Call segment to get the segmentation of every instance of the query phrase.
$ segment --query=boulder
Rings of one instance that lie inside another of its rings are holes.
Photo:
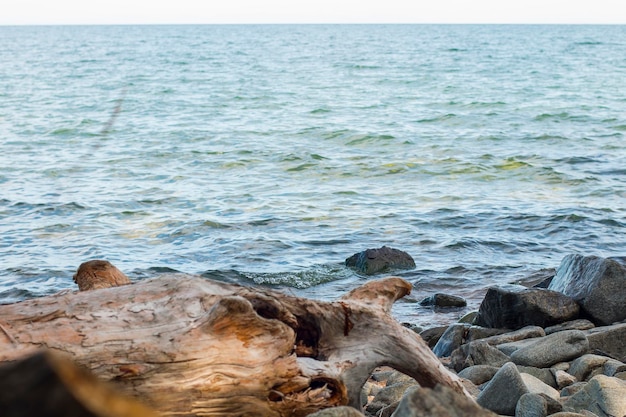
[[[486,327],[507,328],[515,330],[530,325],[545,327],[577,318],[579,313],[579,306],[573,299],[556,291],[538,288],[528,288],[517,285],[504,285],[489,288],[480,306],[479,311],[475,324]]]
[[[398,405],[391,417],[464,417],[468,416],[477,417],[498,417],[490,411],[480,407],[469,398],[461,395],[446,387],[438,384],[434,389],[424,388],[416,386],[408,390]]]
[[[541,394],[532,393],[528,393],[521,396],[517,404],[515,412],[515,417],[545,417],[561,411],[562,407],[560,403],[552,398]]]
[[[458,374],[459,377],[466,379],[470,381],[476,385],[480,385],[492,379],[499,369],[498,367],[490,365],[474,365],[461,370]]]
[[[537,339],[537,341],[527,346],[513,352],[510,357],[513,362],[519,365],[530,366],[542,368],[546,368],[557,363],[570,360],[588,352],[589,348],[589,343],[585,335],[582,331],[574,330],[570,330],[556,333]]]
[[[626,319],[626,258],[603,258],[595,256],[585,256],[574,254],[565,257],[558,268],[556,275],[550,284],[549,289],[560,292],[572,298],[578,302],[583,310],[591,319],[595,323],[601,325],[608,325]]]
[[[570,368],[568,372],[575,377],[580,381],[583,381],[587,379],[595,369],[602,368],[603,366],[610,358],[603,356],[591,354],[586,354],[579,357],[572,362]]]
[[[426,329],[419,333],[421,337],[428,345],[432,350],[443,334],[448,328],[450,326],[438,326],[436,327]]]
[[[554,388],[557,388],[557,383],[554,374],[551,369],[547,368],[540,368],[524,366],[518,365],[518,371],[523,374],[525,373],[533,376],[540,380],[544,383]]]
[[[346,259],[345,264],[349,267],[353,268],[359,272],[366,275],[371,275],[392,270],[403,270],[412,269],[416,266],[412,257],[406,252],[396,249],[384,246],[377,249],[370,249],[357,253]]]
[[[514,363],[509,362],[502,366],[478,396],[476,400],[479,405],[492,411],[498,414],[507,415],[511,416],[515,414],[516,405],[521,396],[529,392],[529,391]]]
[[[501,366],[510,361],[509,357],[501,352],[496,348],[483,341],[477,341],[462,345],[452,353],[450,366],[452,366],[455,371],[459,372],[468,367],[476,365],[482,365]]]
[[[461,297],[442,293],[436,293],[431,296],[427,297],[420,301],[420,305],[424,306],[443,307],[464,307],[468,304],[465,299]]]
[[[620,323],[615,325],[598,327],[585,331],[584,332],[589,342],[591,351],[601,353],[604,355],[612,357],[626,363],[626,343],[623,342],[626,340],[626,323]]]
[[[514,331],[508,332],[502,334],[491,336],[481,339],[491,345],[499,345],[505,343],[515,342],[517,341],[542,337],[546,335],[544,329],[538,326],[527,326],[520,329]]]
[[[590,380],[582,389],[566,399],[563,403],[563,407],[564,411],[575,412],[589,411],[600,417],[605,417],[626,416],[626,382],[618,379],[602,375],[597,375]]]
[[[504,329],[498,329],[488,328],[461,323],[454,323],[448,327],[433,348],[433,352],[439,357],[443,357],[450,356],[451,353],[463,344],[473,341],[480,340],[485,340],[491,337],[496,337],[507,331]]]

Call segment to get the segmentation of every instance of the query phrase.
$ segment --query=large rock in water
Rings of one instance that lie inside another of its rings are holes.
[[[503,285],[489,288],[479,308],[475,324],[485,327],[517,329],[530,325],[545,327],[549,326],[576,318],[579,313],[579,306],[573,299],[558,292],[539,288],[528,288],[518,285]]]
[[[384,246],[377,249],[370,249],[357,253],[346,259],[345,264],[363,274],[370,275],[391,270],[406,269],[412,269],[416,266],[412,257],[407,253],[400,250]]]
[[[626,258],[603,258],[595,256],[585,256],[573,254],[565,257],[562,261],[553,280],[549,286],[549,289],[560,292],[571,297],[579,303],[584,312],[588,314],[596,324],[607,325],[626,319]]]

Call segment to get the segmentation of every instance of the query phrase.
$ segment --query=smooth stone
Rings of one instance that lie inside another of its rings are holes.
[[[587,382],[575,382],[575,383],[564,388],[560,390],[561,396],[562,398],[572,396],[574,395],[583,389],[587,384]]]
[[[451,363],[450,364],[457,373],[468,367],[476,365],[489,365],[499,367],[510,361],[509,357],[501,352],[496,348],[483,341],[476,341],[463,345],[454,351],[451,355]]]
[[[420,337],[426,342],[432,350],[436,344],[446,330],[450,326],[436,326],[438,327],[429,328],[419,333]]]
[[[499,344],[495,347],[503,353],[509,356],[514,352],[521,349],[532,345],[537,342],[538,338],[533,338],[529,339],[525,339],[516,341]]]
[[[556,382],[556,387],[560,390],[577,382],[578,380],[573,376],[567,372],[562,370],[551,368]]]
[[[589,341],[591,351],[597,351],[626,363],[626,343],[624,342],[626,339],[626,323],[619,323],[614,325],[598,327],[584,331]]]
[[[521,396],[516,406],[515,417],[545,417],[561,411],[562,407],[559,402],[547,396],[534,393],[528,393]]]
[[[557,384],[552,369],[531,367],[518,365],[518,371],[521,373],[525,373],[533,376],[541,381],[546,384],[554,388],[557,388]]]
[[[469,398],[456,392],[450,388],[442,385],[438,385],[433,389],[416,386],[409,389],[401,400],[391,417],[465,417],[469,416],[476,417],[497,417],[497,415],[488,410],[480,407],[473,401]]]
[[[471,326],[467,324],[455,323],[447,328],[433,348],[433,353],[438,357],[449,357],[453,351],[466,342],[466,336]]]
[[[551,334],[559,331],[568,330],[587,330],[591,329],[595,327],[594,323],[586,319],[579,319],[570,321],[551,326],[545,328],[545,334]]]
[[[579,381],[583,381],[587,379],[593,371],[594,369],[601,368],[610,358],[603,356],[591,354],[585,354],[572,361],[570,368],[568,372],[579,380]]]
[[[508,362],[502,366],[478,396],[476,400],[479,405],[496,413],[510,416],[514,415],[517,403],[521,396],[529,392],[529,391],[514,363]]]
[[[567,398],[563,403],[563,407],[564,411],[582,412],[580,410],[587,410],[601,417],[605,417],[626,416],[626,382],[619,379],[610,377],[603,375],[597,375],[590,380],[581,390]]]
[[[537,378],[532,375],[525,373],[520,373],[521,377],[530,393],[540,394],[544,394],[549,397],[557,401],[560,397],[560,393],[556,389]]]
[[[419,304],[423,306],[448,307],[464,307],[468,305],[465,299],[461,297],[442,293],[437,293],[429,297],[423,299]]]
[[[558,268],[555,276],[549,286],[550,290],[557,291],[576,300],[580,305],[582,309],[591,319],[594,323],[602,325],[609,325],[626,319],[626,310],[624,300],[626,300],[626,258],[603,258],[595,256],[584,256],[576,254],[565,256]]]
[[[499,369],[498,367],[489,365],[475,365],[466,368],[459,372],[458,375],[460,377],[466,379],[470,381],[476,385],[480,385],[492,379],[495,374]]]
[[[392,270],[403,270],[412,269],[416,267],[414,260],[409,254],[403,251],[385,246],[375,249],[370,249],[357,253],[346,259],[345,264],[349,267],[353,268],[359,272],[367,275],[371,275]]]
[[[517,350],[511,354],[511,360],[518,365],[530,366],[542,368],[547,368],[556,363],[570,360],[586,353],[589,349],[589,343],[584,333],[578,330],[570,330],[559,332],[538,339],[535,343]]]
[[[482,339],[491,345],[500,345],[506,343],[508,343],[545,336],[546,334],[543,328],[536,326],[527,326],[520,329],[513,331],[508,332],[498,335],[487,337]]]
[[[462,323],[473,324],[476,317],[478,313],[477,309],[476,311],[472,311],[467,313],[457,320],[458,323]]]
[[[623,362],[612,359],[609,359],[602,367],[602,373],[607,376],[613,376],[621,372],[626,371],[626,366]]]
[[[406,390],[416,385],[415,381],[405,381],[392,384],[380,389],[370,404],[366,408],[366,413],[376,415],[385,407],[401,400]]]
[[[540,288],[528,288],[517,285],[502,285],[489,288],[479,308],[479,312],[475,322],[479,326],[498,328],[507,328],[515,330],[530,325],[545,327],[577,318],[580,308],[576,301],[570,297],[559,292]]]

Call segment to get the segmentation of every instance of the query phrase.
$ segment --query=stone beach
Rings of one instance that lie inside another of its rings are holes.
[[[320,416],[394,416],[470,416],[563,417],[626,417],[626,266],[623,258],[602,258],[591,256],[570,255],[564,258],[558,269],[531,288],[509,285],[490,288],[478,312],[448,326],[422,330],[420,334],[445,366],[462,378],[472,400],[439,385],[434,389],[423,388],[409,377],[390,369],[378,369],[363,388],[362,399],[367,404],[362,412],[346,407],[327,409],[313,415]]]

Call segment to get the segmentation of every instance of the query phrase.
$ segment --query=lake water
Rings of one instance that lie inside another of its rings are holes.
[[[79,264],[90,259],[108,259],[136,281],[173,270],[229,281],[270,286],[302,296],[330,300],[374,277],[360,276],[342,264],[353,253],[385,245],[407,251],[416,260],[415,270],[391,272],[414,283],[414,293],[395,304],[394,313],[399,320],[425,325],[446,323],[477,307],[488,286],[517,280],[543,268],[555,268],[566,254],[626,255],[626,26],[372,25],[309,25],[209,26],[116,26],[0,27],[0,302],[7,303],[76,287],[71,278]],[[437,291],[466,297],[468,309],[437,312],[416,303]]]

